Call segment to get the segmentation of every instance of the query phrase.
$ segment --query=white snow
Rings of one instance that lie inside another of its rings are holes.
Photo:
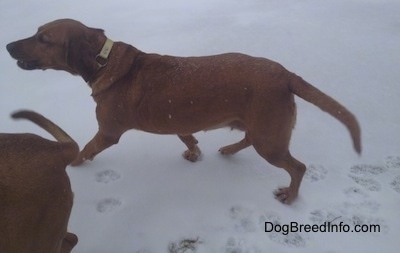
[[[235,51],[276,60],[349,108],[358,118],[362,128],[363,153],[360,157],[354,153],[348,132],[338,121],[298,98],[298,118],[291,145],[292,154],[307,165],[308,170],[303,182],[298,200],[288,207],[274,199],[272,190],[288,184],[290,178],[284,171],[270,165],[249,148],[229,158],[222,157],[217,151],[222,146],[240,140],[244,133],[219,130],[196,134],[204,155],[198,163],[189,163],[180,156],[185,147],[176,136],[153,135],[133,130],[123,136],[119,144],[104,151],[94,161],[77,168],[67,167],[76,197],[68,229],[78,235],[79,242],[74,251],[84,253],[161,253],[178,246],[181,240],[196,239],[197,252],[217,253],[312,252],[329,253],[362,252],[398,252],[400,245],[400,117],[399,113],[400,103],[400,2],[396,0],[258,0],[138,1],[134,0],[96,1],[57,1],[43,0],[19,2],[10,0],[1,0],[0,5],[0,70],[0,106],[1,132],[32,132],[50,138],[48,134],[29,122],[14,122],[9,117],[10,112],[22,108],[33,109],[52,119],[69,133],[83,147],[95,134],[97,127],[91,91],[82,79],[59,71],[26,71],[19,69],[4,47],[8,43],[34,34],[39,26],[52,20],[67,17],[77,19],[89,26],[104,29],[111,40],[129,43],[146,52],[184,56],[212,54]],[[334,224],[380,224],[381,233],[349,233],[295,232],[291,233],[265,232],[265,222],[319,225],[331,220]]]

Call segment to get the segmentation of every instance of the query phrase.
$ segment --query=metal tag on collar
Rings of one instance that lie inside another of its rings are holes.
[[[107,38],[100,53],[95,57],[96,61],[100,67],[102,67],[106,66],[108,61],[108,57],[110,53],[114,42],[111,40]]]

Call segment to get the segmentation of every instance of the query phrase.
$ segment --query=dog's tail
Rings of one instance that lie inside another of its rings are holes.
[[[79,152],[79,146],[67,133],[54,123],[43,116],[33,111],[25,110],[21,110],[11,114],[12,119],[27,119],[31,121],[39,126],[48,132],[61,144],[66,145],[68,153],[68,157],[71,161],[76,158]]]
[[[320,108],[322,110],[328,113],[337,119],[345,125],[349,131],[353,142],[353,146],[355,150],[358,154],[361,154],[361,132],[359,124],[357,120],[353,114],[342,105],[329,96],[325,94],[319,90],[315,87],[303,80],[301,77],[294,75],[289,85],[291,92]]]

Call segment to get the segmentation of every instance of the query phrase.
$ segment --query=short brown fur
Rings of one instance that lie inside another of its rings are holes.
[[[107,39],[102,30],[90,28],[75,20],[63,19],[51,22],[39,28],[38,33],[29,38],[11,43],[6,47],[12,56],[18,60],[18,65],[24,69],[56,69],[82,76],[92,89],[92,96],[97,104],[96,113],[99,126],[98,132],[80,153],[73,164],[78,165],[87,160],[91,160],[103,150],[118,142],[121,135],[129,129],[136,129],[159,134],[177,134],[189,149],[184,152],[184,158],[195,162],[201,153],[192,134],[199,131],[222,127],[231,127],[245,131],[245,138],[239,142],[219,149],[222,154],[228,155],[252,145],[258,153],[270,163],[287,171],[292,179],[289,187],[279,189],[274,193],[281,202],[290,203],[297,197],[301,181],[306,168],[303,164],[292,157],[288,149],[296,113],[294,94],[315,105],[335,117],[347,127],[352,137],[355,150],[361,153],[360,128],[358,122],[351,112],[337,102],[277,63],[264,58],[258,58],[236,53],[199,57],[178,57],[144,53],[128,44],[115,42],[105,67],[101,67],[95,59]]]
[[[69,253],[77,243],[78,239],[76,235],[67,232],[67,226],[73,202],[73,194],[71,190],[70,182],[65,170],[66,166],[75,159],[79,151],[78,145],[60,128],[39,114],[29,111],[22,111],[12,114],[13,118],[23,118],[28,119],[42,127],[54,136],[58,142],[48,140],[36,135],[27,133],[23,134],[0,134],[0,252],[9,253]]]

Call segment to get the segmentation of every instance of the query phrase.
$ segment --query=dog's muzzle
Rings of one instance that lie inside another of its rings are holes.
[[[17,60],[17,65],[21,68],[25,70],[30,70],[41,69],[40,63],[36,60],[33,60],[23,59],[21,52],[18,50],[17,43],[15,42],[11,42],[13,43],[10,43],[6,46],[7,50],[12,57]]]

